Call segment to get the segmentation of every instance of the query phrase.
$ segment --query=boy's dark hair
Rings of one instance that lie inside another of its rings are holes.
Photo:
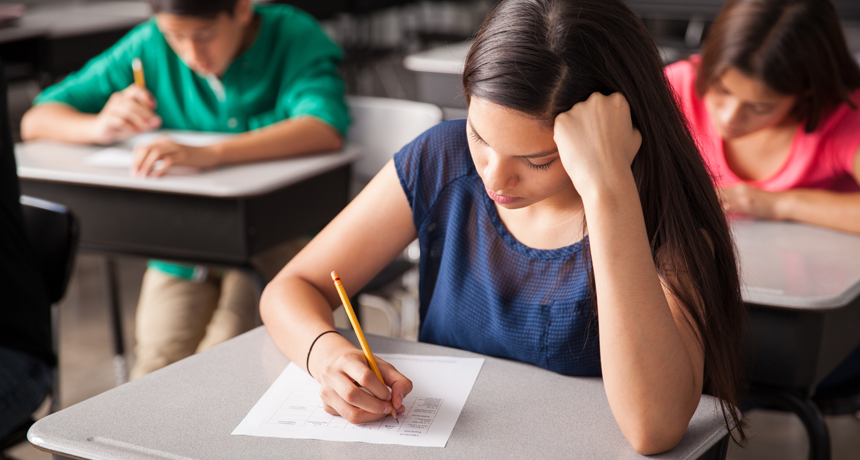
[[[190,16],[211,19],[216,17],[223,12],[233,16],[238,0],[149,0],[153,14],[160,13],[165,13],[180,16]]]
[[[734,67],[748,76],[759,80],[778,93],[797,96],[797,103],[792,114],[799,120],[806,120],[805,132],[814,131],[828,110],[843,102],[853,107],[850,94],[860,86],[860,69],[848,50],[836,10],[829,0],[732,0],[726,4],[711,28],[703,48],[701,65],[698,72],[697,91],[701,97],[729,67]]]

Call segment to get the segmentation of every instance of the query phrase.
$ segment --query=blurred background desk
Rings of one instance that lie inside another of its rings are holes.
[[[449,44],[410,54],[403,59],[403,67],[414,73],[416,94],[417,100],[437,105],[443,108],[446,119],[465,117],[466,101],[463,95],[462,74],[466,57],[472,44],[471,40]],[[670,63],[686,56],[683,52],[671,47],[659,47],[664,63]]]
[[[359,443],[236,436],[229,435],[289,363],[272,342],[264,326],[260,328],[38,421],[29,432],[28,439],[40,449],[77,458],[124,459],[204,458],[209,459],[261,458],[424,459],[525,458],[538,454],[543,458],[633,459],[646,457],[638,455],[624,438],[610,410],[601,378],[566,377],[528,364],[488,356],[445,449]],[[662,459],[722,459],[725,455],[729,433],[712,397],[704,395],[683,439],[674,450],[647,458]],[[446,356],[482,357],[478,354],[439,346],[369,335],[367,339],[375,352]],[[344,336],[355,342],[354,333],[344,330]]]
[[[252,257],[289,239],[320,229],[332,219],[347,203],[350,165],[360,154],[355,146],[336,153],[223,167],[193,175],[156,178],[131,177],[128,170],[86,165],[83,159],[103,147],[70,145],[46,141],[35,141],[16,145],[16,156],[23,194],[64,204],[76,214],[81,223],[80,249],[110,255],[134,255],[195,264],[209,264],[240,268],[252,274],[261,287],[266,282],[250,263]],[[116,285],[112,262],[107,258],[106,273],[116,352],[117,382],[125,382],[124,349]]]
[[[403,67],[415,73],[416,93],[417,99],[422,102],[431,103],[442,107],[446,119],[465,117],[466,103],[462,88],[462,74],[465,60],[473,41],[469,40],[410,54],[403,59]]]
[[[797,223],[744,220],[735,220],[732,226],[739,255],[745,302],[748,306],[751,335],[748,359],[753,397],[795,412],[802,419],[810,438],[810,458],[830,458],[830,441],[827,427],[819,409],[812,399],[818,384],[860,345],[860,236]]]
[[[148,19],[150,12],[148,3],[138,1],[76,2],[68,2],[28,6],[25,14],[17,23],[0,29],[0,53],[5,61],[9,80],[34,77],[44,85],[83,66],[89,59],[103,51],[107,44],[113,43],[138,24]]]

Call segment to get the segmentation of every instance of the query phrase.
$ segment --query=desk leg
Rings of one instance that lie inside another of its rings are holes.
[[[118,386],[128,381],[128,372],[126,362],[124,346],[124,337],[122,325],[121,307],[119,297],[119,290],[116,273],[116,268],[114,260],[109,256],[103,257],[103,268],[109,311],[111,327],[112,327],[114,350],[115,355],[113,360],[115,373],[116,385]]]
[[[752,388],[749,395],[754,399],[774,405],[780,408],[794,413],[799,417],[807,431],[810,443],[809,460],[829,460],[831,456],[831,448],[828,428],[820,411],[813,401],[807,397],[801,397],[797,394],[788,390],[773,388]]]

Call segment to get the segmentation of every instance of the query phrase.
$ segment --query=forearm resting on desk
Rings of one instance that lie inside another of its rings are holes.
[[[365,423],[385,417],[391,410],[392,405],[400,414],[405,410],[402,405],[403,397],[411,391],[411,383],[386,362],[377,357],[376,361],[382,374],[391,390],[368,368],[366,359],[362,351],[338,334],[323,333],[334,329],[333,313],[324,295],[311,283],[296,277],[287,277],[275,285],[271,282],[266,289],[266,304],[273,305],[272,298],[289,299],[289,302],[279,302],[278,308],[267,308],[261,302],[261,314],[275,343],[298,366],[307,366],[307,370],[321,385],[321,394],[326,412],[342,416],[354,424]]]
[[[267,160],[315,153],[339,150],[344,145],[340,134],[326,123],[312,118],[302,118],[293,120],[285,120],[266,127],[234,136],[223,142],[207,146],[198,147],[181,144],[165,137],[156,139],[151,143],[136,148],[131,170],[132,174],[139,176],[162,176],[171,166],[187,166],[203,168],[209,168],[221,165]],[[162,167],[155,167],[161,161]]]
[[[602,369],[607,396],[614,415],[626,438],[640,454],[653,454],[671,449],[680,441],[698,404],[702,390],[703,368],[703,351],[699,348],[696,330],[684,321],[685,309],[660,283],[653,261],[635,186],[630,179],[628,188],[618,187],[624,194],[607,193],[596,200],[585,200],[598,304],[600,345]]]
[[[39,139],[47,139],[80,144],[93,144],[95,140],[92,135],[93,127],[97,115],[93,114],[82,113],[68,105],[56,103],[49,103],[34,106],[25,113],[21,123],[21,138],[25,141]]]
[[[818,225],[838,230],[860,234],[860,192],[850,193],[842,193],[819,190],[799,189],[779,193],[777,204],[777,218],[781,220],[790,220]]]
[[[391,160],[377,177],[267,285],[260,302],[261,315],[274,342],[283,353],[298,365],[305,366],[322,387],[321,395],[329,413],[336,412],[352,423],[378,420],[390,411],[386,397],[399,413],[402,409],[402,398],[413,389],[410,381],[382,359],[376,360],[385,383],[392,388],[390,392],[369,367],[362,351],[337,334],[319,335],[334,328],[332,309],[341,303],[329,274],[335,268],[343,277],[343,283],[348,295],[353,295],[413,240],[416,234],[409,205]],[[372,392],[372,397],[356,387],[353,381]]]
[[[341,149],[343,145],[343,139],[338,131],[326,123],[310,116],[294,119],[288,119],[257,130],[237,135],[226,141],[212,146],[212,153],[218,158],[217,163],[224,164],[257,161],[316,153],[335,151]]]
[[[322,332],[335,329],[333,313],[328,301],[315,286],[297,277],[278,277],[267,285],[261,300],[261,316],[274,342],[283,353],[298,365],[303,366],[309,362],[307,354],[310,344]],[[318,358],[327,347],[329,341],[334,342],[344,338],[322,336],[315,346]],[[314,369],[308,369],[313,376]]]

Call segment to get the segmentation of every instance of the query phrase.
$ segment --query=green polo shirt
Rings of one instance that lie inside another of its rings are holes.
[[[255,10],[261,19],[259,33],[251,47],[235,59],[220,79],[202,77],[187,67],[168,44],[153,18],[136,27],[112,47],[90,61],[80,70],[67,76],[63,81],[46,89],[36,98],[35,103],[65,103],[84,113],[98,113],[113,93],[124,89],[134,82],[131,62],[136,57],[141,58],[147,88],[157,100],[156,113],[163,119],[163,128],[185,130],[238,133],[256,129],[293,117],[313,116],[327,123],[345,135],[349,122],[348,111],[344,99],[344,86],[338,68],[343,52],[325,34],[311,16],[289,5],[254,5]],[[177,276],[194,278],[194,267],[152,261],[150,265]]]

